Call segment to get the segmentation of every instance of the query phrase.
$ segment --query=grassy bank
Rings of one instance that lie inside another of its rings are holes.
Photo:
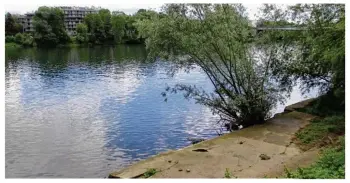
[[[22,47],[22,46],[16,43],[5,43],[5,48],[16,47]]]
[[[309,106],[299,111],[301,111],[313,114],[321,117],[312,120],[310,124],[295,134],[296,142],[302,149],[307,150],[315,147],[318,148],[322,148],[319,160],[315,163],[308,167],[303,168],[299,168],[295,171],[290,171],[286,168],[284,178],[313,179],[345,179],[345,110],[341,107],[329,107],[331,106],[344,105],[337,101],[324,105],[320,105],[325,101],[330,101],[329,97],[325,97],[323,96],[314,102]],[[324,108],[328,108],[326,113]]]

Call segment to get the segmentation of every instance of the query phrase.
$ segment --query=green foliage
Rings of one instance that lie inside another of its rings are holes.
[[[153,168],[149,169],[146,169],[148,170],[144,173],[144,177],[147,178],[148,178],[156,174],[157,172],[157,170]]]
[[[21,34],[23,33],[18,33],[14,36],[6,36],[6,42],[11,42],[15,43],[19,45],[26,46],[33,46],[34,42],[34,40],[32,36],[30,35],[32,34],[25,34],[27,33]]]
[[[345,130],[345,116],[330,116],[325,118],[312,120],[310,124],[306,127],[297,133],[296,132],[296,137],[302,141],[300,142],[307,144],[322,141],[324,137],[325,137],[330,133],[340,134],[344,134]]]
[[[283,57],[281,57],[275,74],[285,78],[289,78],[293,80],[300,79],[306,92],[313,87],[319,87],[323,93],[331,91],[339,98],[345,101],[345,4],[298,4],[291,6],[285,11],[271,5],[265,6],[265,15],[264,19],[273,21],[282,20],[289,20],[292,16],[292,20],[296,23],[296,27],[302,27],[306,30],[300,31],[287,31],[283,35],[282,41],[286,48]],[[277,39],[271,32],[271,41]]]
[[[76,41],[79,43],[88,43],[89,41],[88,32],[88,28],[86,24],[81,23],[77,25],[77,30]]]
[[[23,35],[21,33],[17,33],[15,36],[15,42],[18,44],[22,44],[22,43],[24,39]]]
[[[157,12],[143,9],[139,11],[134,15],[129,16],[123,12],[117,11],[111,12],[107,9],[102,9],[96,14],[89,14],[85,16],[83,23],[77,25],[77,33],[76,38],[73,42],[92,45],[95,44],[135,43],[143,43],[144,38],[139,36],[138,32],[134,24],[139,20],[148,19],[158,14]],[[63,12],[60,8],[48,7],[40,7],[35,13],[33,20],[34,30],[34,41],[30,44],[31,40],[27,39],[26,41],[26,45],[37,45],[41,47],[52,47],[69,43],[72,41],[66,32],[64,24],[64,16]],[[17,18],[13,17],[10,13],[7,13],[5,18],[6,22],[6,36],[13,36],[18,33],[22,32],[22,25],[17,22]],[[6,41],[16,41],[11,37],[7,37]]]
[[[32,35],[30,34],[23,34],[22,45],[25,46],[35,46],[36,44],[34,41],[34,39]]]
[[[88,40],[90,43],[97,44],[101,44],[105,43],[108,39],[109,35],[109,29],[106,29],[110,27],[110,14],[109,10],[101,9],[98,14],[88,14],[84,19],[84,24],[86,24],[88,32]]]
[[[244,9],[243,5],[213,4],[170,4],[165,6],[162,16],[158,15],[151,18],[137,21],[136,25],[141,36],[146,38],[146,46],[150,53],[149,57],[153,59],[157,58],[171,60],[175,62],[177,67],[181,68],[185,68],[197,65],[206,73],[215,88],[214,92],[208,91],[203,91],[195,86],[191,86],[178,84],[171,91],[168,87],[167,92],[183,91],[186,98],[193,98],[199,103],[207,106],[211,108],[213,112],[219,114],[223,122],[229,122],[246,126],[262,122],[269,117],[269,111],[274,107],[276,103],[282,99],[281,91],[286,91],[287,87],[281,86],[270,77],[272,72],[271,68],[274,64],[274,60],[270,59],[271,55],[277,54],[278,46],[274,45],[255,45],[251,44],[251,36],[252,30]],[[255,57],[258,53],[260,57]]]
[[[69,37],[65,30],[64,21],[64,15],[63,11],[59,8],[41,7],[39,7],[39,8],[35,13],[33,20],[33,23],[35,31],[34,35],[34,39],[36,43],[39,47],[54,47],[60,44],[65,44],[69,42]]]
[[[14,43],[15,41],[15,37],[13,36],[6,36],[5,38],[5,42],[8,43]]]
[[[232,178],[232,175],[228,168],[226,168],[224,178]]]
[[[319,97],[314,101],[311,102],[307,107],[300,109],[299,110],[299,111],[309,113],[317,116],[326,117],[324,116],[339,115],[344,114],[345,110],[345,101],[341,98],[334,95],[334,92],[330,91],[328,93]]]
[[[88,39],[84,38],[86,33],[85,29],[78,35],[80,42],[88,42],[94,44],[100,44],[123,43],[141,43],[143,40],[139,35],[137,30],[134,24],[139,20],[148,19],[158,14],[154,11],[146,10],[138,11],[135,15],[131,16],[127,15],[122,12],[114,12],[110,13],[110,11],[106,9],[101,9],[98,14],[91,14],[87,15],[84,19],[84,23],[87,27],[87,31]]]
[[[112,28],[111,29],[111,33],[113,36],[114,42],[117,43],[122,43],[123,41],[123,39],[126,33],[126,27],[125,27],[127,19],[127,15],[123,14],[116,14],[111,17],[111,24]]]
[[[22,46],[13,42],[8,42],[10,43],[5,43],[5,48],[16,47],[20,47]],[[7,53],[7,50],[6,51]]]
[[[23,27],[22,26],[18,21],[18,18],[13,16],[9,13],[6,13],[5,18],[5,33],[6,37],[8,35],[14,35],[18,33],[22,32]]]
[[[309,167],[305,168],[298,168],[298,170],[294,172],[292,172],[287,169],[285,169],[286,174],[285,178],[311,179],[344,179],[345,177],[345,141],[344,137],[340,137],[340,146],[326,149],[322,152],[320,159],[314,164]]]

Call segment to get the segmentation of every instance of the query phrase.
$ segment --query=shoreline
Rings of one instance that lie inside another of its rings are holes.
[[[50,47],[53,48],[92,48],[96,46],[111,46],[126,45],[130,46],[131,45],[144,45],[144,43],[129,43],[111,44],[90,44],[92,45],[87,44],[69,43],[70,44],[58,45],[55,47]],[[31,46],[24,46],[20,44],[12,42],[9,42],[5,43],[5,48],[9,48],[13,47],[18,48],[41,48],[43,47]]]
[[[151,178],[221,178],[225,171],[225,166],[232,170],[236,170],[235,175],[241,178],[263,177],[265,175],[274,176],[284,171],[284,166],[282,168],[281,163],[284,165],[289,165],[289,168],[296,168],[295,161],[297,165],[309,164],[315,161],[317,157],[318,150],[303,152],[293,143],[293,135],[300,129],[307,125],[314,116],[304,113],[295,111],[306,106],[315,99],[308,99],[285,107],[284,112],[276,114],[271,118],[267,120],[265,124],[250,126],[250,127],[210,139],[183,148],[168,151],[152,156],[109,174],[108,178],[148,178],[143,176],[148,171],[151,169],[157,172]],[[272,160],[255,162],[259,155],[266,154]],[[238,165],[233,165],[236,163],[226,163],[230,161],[238,161]],[[276,151],[283,151],[279,154],[273,153]],[[233,159],[232,154],[237,157]],[[256,151],[262,151],[257,154]],[[243,165],[247,167],[240,167]]]

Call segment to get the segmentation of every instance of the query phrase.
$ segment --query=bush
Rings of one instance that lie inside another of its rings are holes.
[[[32,46],[36,43],[34,43],[34,39],[32,35],[28,34],[24,34],[23,37],[22,45],[25,46]]]
[[[16,42],[15,41],[15,37],[13,36],[6,36],[5,38],[5,42],[8,43]]]
[[[311,102],[309,106],[306,107],[298,110],[301,112],[304,112],[323,117],[327,116],[344,114],[345,110],[345,102],[344,98],[335,96],[333,91],[330,91],[326,94],[321,96],[314,101]]]
[[[15,42],[18,44],[22,44],[24,36],[20,33],[17,33],[15,36]]]

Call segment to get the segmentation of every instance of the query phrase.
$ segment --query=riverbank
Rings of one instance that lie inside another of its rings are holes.
[[[72,43],[68,43],[70,44],[58,45],[57,44],[56,48],[82,48],[98,46],[110,46],[127,45],[144,45],[144,43],[132,43],[116,44],[94,44],[96,45],[88,44],[84,44]],[[15,43],[11,42],[9,43],[5,43],[5,48],[9,48],[13,47],[15,48],[19,48],[23,47],[22,45]],[[26,47],[36,48],[36,46],[28,46]]]
[[[19,48],[23,46],[16,43],[5,43],[5,48],[11,48],[9,47]]]
[[[287,169],[289,178],[303,178],[296,173],[289,173],[302,168],[308,170],[310,166],[318,160],[322,147],[314,144],[312,146],[302,143],[297,135],[306,134],[313,122],[317,116],[299,111],[309,105],[314,99],[309,99],[286,107],[284,112],[279,114],[268,120],[265,124],[257,125],[231,133],[190,146],[183,149],[165,152],[137,163],[131,166],[116,172],[110,173],[109,178],[215,178],[253,178],[276,177],[284,177]]]

